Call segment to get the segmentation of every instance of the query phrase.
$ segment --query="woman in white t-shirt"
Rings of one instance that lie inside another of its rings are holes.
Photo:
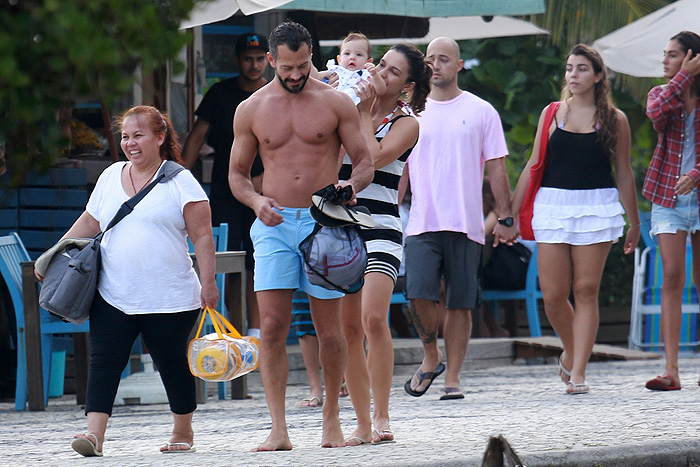
[[[88,429],[84,434],[76,435],[70,446],[83,456],[101,456],[106,428],[119,384],[120,375],[128,360],[132,345],[140,332],[160,373],[174,417],[174,427],[169,442],[160,449],[163,453],[194,452],[192,418],[196,406],[195,383],[186,359],[188,336],[203,306],[215,308],[220,296],[215,281],[215,261],[209,204],[205,193],[189,171],[183,170],[167,182],[157,184],[126,218],[104,234],[101,246],[102,264],[97,293],[91,309],[90,322],[90,348],[91,360],[88,379],[86,410]],[[151,106],[138,106],[127,111],[116,123],[121,132],[121,148],[129,161],[114,163],[101,174],[84,212],[63,237],[93,237],[106,227],[122,203],[146,187],[160,170],[164,159],[179,162],[180,149],[177,137],[167,117]],[[201,286],[188,255],[187,236],[193,243],[200,269]]]

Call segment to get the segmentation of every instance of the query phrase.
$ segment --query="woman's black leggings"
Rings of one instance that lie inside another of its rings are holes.
[[[199,310],[174,313],[159,313],[135,315],[127,315],[109,304],[97,293],[91,309],[89,338],[91,359],[88,378],[86,404],[85,412],[97,412],[111,414],[122,372],[128,362],[132,345],[140,332],[143,336],[144,342],[150,353],[164,385],[172,412],[176,414],[187,414],[193,412],[196,408],[195,380],[188,367],[187,352],[189,335],[199,315]]]

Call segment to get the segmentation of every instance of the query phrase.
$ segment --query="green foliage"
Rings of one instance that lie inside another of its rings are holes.
[[[466,41],[461,43],[462,57],[468,60],[475,57],[481,63],[460,75],[460,87],[469,91],[488,101],[498,110],[504,126],[510,156],[506,160],[512,187],[514,187],[520,173],[530,156],[538,120],[542,109],[550,102],[558,98],[564,64],[563,53],[557,47],[546,44],[534,36],[490,39],[478,41]]]
[[[139,67],[146,72],[162,65],[175,56],[190,39],[189,34],[178,30],[179,22],[187,16],[197,0],[0,0],[0,132],[0,141],[6,142],[9,165],[15,168],[15,183],[28,170],[43,170],[55,162],[66,142],[59,129],[57,118],[58,109],[83,101],[101,101],[107,105],[123,96],[133,85],[137,78],[135,72]],[[182,64],[175,64],[176,70],[184,68]]]

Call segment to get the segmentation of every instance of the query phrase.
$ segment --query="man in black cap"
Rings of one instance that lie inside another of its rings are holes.
[[[232,194],[228,182],[228,172],[231,147],[233,142],[233,117],[238,105],[268,82],[263,76],[267,65],[266,53],[269,48],[265,36],[254,33],[247,33],[239,36],[236,41],[234,62],[239,71],[239,76],[223,80],[213,85],[206,94],[195,112],[197,118],[186,140],[182,155],[185,166],[190,169],[197,159],[199,151],[205,141],[214,149],[214,160],[211,177],[210,201],[212,212],[212,224],[216,226],[222,223],[228,223],[229,227],[228,250],[235,251],[246,250],[248,327],[248,334],[259,337],[260,318],[257,303],[253,289],[253,248],[249,231],[255,217],[254,212],[248,207],[239,202]],[[251,171],[251,176],[256,186],[260,188],[263,169],[261,159],[257,156]]]

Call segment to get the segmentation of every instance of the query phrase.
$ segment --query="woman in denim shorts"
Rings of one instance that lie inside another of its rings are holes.
[[[661,317],[666,358],[666,366],[663,374],[646,382],[647,389],[664,391],[681,389],[678,364],[678,356],[682,315],[682,295],[685,282],[685,253],[687,236],[690,235],[693,253],[693,276],[700,279],[700,226],[697,187],[700,183],[700,104],[698,98],[700,91],[700,37],[695,33],[684,31],[673,36],[664,49],[663,69],[664,77],[670,80],[668,85],[654,87],[649,93],[646,112],[658,134],[658,141],[643,187],[643,195],[653,203],[651,219],[651,234],[657,236],[663,266],[663,285],[661,291]]]

